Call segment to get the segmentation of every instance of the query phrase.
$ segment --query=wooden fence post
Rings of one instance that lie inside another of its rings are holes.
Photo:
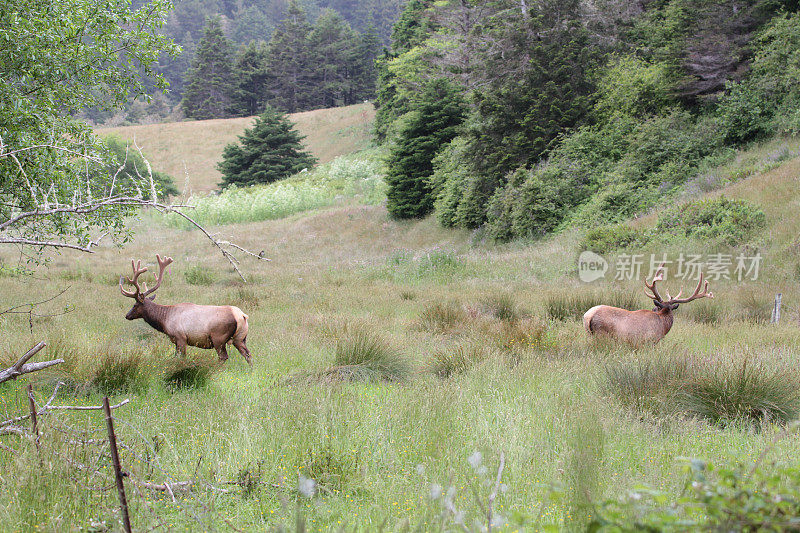
[[[775,297],[774,307],[772,313],[771,323],[775,324],[779,323],[780,319],[781,308],[782,294],[778,292]]]
[[[42,461],[41,457],[40,444],[40,440],[38,428],[38,422],[35,402],[33,397],[32,384],[28,384],[27,391],[29,402],[30,412],[30,416],[32,423],[32,430],[34,437],[37,450],[37,455],[39,455],[40,464]]]
[[[132,532],[122,472],[118,453],[116,436],[114,431],[112,413],[110,406],[108,396],[103,397],[103,409],[105,414],[109,439],[110,450],[114,468],[117,488],[119,497],[124,531],[128,533]]]

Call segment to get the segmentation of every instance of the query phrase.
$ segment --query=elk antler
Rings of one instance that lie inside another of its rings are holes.
[[[159,265],[159,273],[156,278],[156,282],[155,286],[148,290],[145,284],[145,291],[142,295],[143,298],[151,294],[159,288],[162,280],[164,271],[167,266],[173,262],[173,260],[170,256],[162,260],[160,256],[156,254],[157,261]]]
[[[656,288],[656,281],[663,281],[664,269],[665,263],[662,263],[655,272],[652,283],[648,284],[645,277],[644,283],[646,287],[650,290],[652,294],[648,294],[646,290],[645,292],[646,296],[651,299],[662,303],[664,302],[662,298],[658,292]]]
[[[132,298],[139,299],[141,290],[137,280],[141,274],[147,271],[147,267],[141,268],[141,261],[135,262],[131,259],[133,274],[131,278],[120,277],[119,283],[120,289],[123,295]],[[135,292],[126,291],[123,287],[123,279],[126,279],[128,283],[132,284],[135,288]]]
[[[678,304],[685,303],[701,298],[705,297],[714,298],[713,293],[708,291],[708,281],[704,282],[704,278],[702,272],[697,286],[692,296],[682,299],[678,299],[682,291],[681,289],[675,298],[669,299],[668,304]],[[703,290],[701,293],[701,288],[704,284]]]

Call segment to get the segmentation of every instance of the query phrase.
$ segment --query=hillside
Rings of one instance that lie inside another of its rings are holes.
[[[100,136],[116,135],[124,139],[137,142],[149,160],[154,169],[165,172],[173,178],[179,190],[184,190],[188,193],[206,193],[216,189],[221,175],[216,169],[216,164],[220,159],[224,146],[235,141],[252,122],[254,117],[194,121],[95,129]],[[306,137],[305,142],[311,153],[317,157],[320,163],[326,163],[338,156],[363,149],[370,145],[370,128],[375,112],[371,103],[303,112],[290,115],[299,132]]]

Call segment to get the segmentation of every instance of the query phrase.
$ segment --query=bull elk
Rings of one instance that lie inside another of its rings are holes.
[[[645,291],[646,296],[652,300],[655,306],[654,310],[643,310],[631,311],[606,305],[599,305],[591,308],[583,315],[583,322],[586,329],[590,334],[605,334],[631,343],[658,342],[668,333],[673,324],[673,312],[681,304],[705,297],[713,298],[713,294],[708,291],[708,283],[701,274],[698,284],[694,292],[690,297],[681,299],[681,290],[676,297],[671,297],[667,290],[666,295],[666,300],[661,297],[656,287],[656,283],[663,280],[664,270],[663,262],[657,270],[650,285],[644,281],[646,287],[650,292]]]
[[[120,277],[119,284],[122,294],[136,301],[124,318],[131,320],[142,318],[156,330],[167,335],[175,345],[178,352],[185,356],[187,345],[205,349],[215,348],[222,363],[228,359],[226,344],[232,343],[252,368],[252,359],[246,344],[248,329],[248,316],[235,306],[217,306],[182,303],[171,305],[162,305],[154,302],[155,295],[151,296],[161,285],[165,268],[174,261],[169,257],[162,260],[160,256],[156,254],[159,270],[154,287],[148,289],[146,283],[140,288],[138,277],[148,270],[141,267],[141,261],[131,261],[133,273],[131,278]],[[136,289],[132,292],[125,291],[123,278]]]

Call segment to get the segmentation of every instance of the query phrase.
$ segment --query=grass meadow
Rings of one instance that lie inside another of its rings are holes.
[[[173,178],[178,189],[186,195],[197,194],[206,194],[217,189],[222,176],[215,167],[226,145],[235,141],[251,125],[255,117],[233,118],[105,128],[97,128],[96,133],[101,136],[115,135],[139,145],[154,169],[164,172]],[[370,130],[375,111],[371,103],[303,112],[290,115],[290,119],[305,138],[304,142],[310,152],[322,163],[327,163],[339,156],[367,148],[370,144]]]
[[[391,221],[382,205],[362,205],[357,197],[272,220],[230,222],[214,229],[222,236],[271,258],[267,263],[244,258],[245,285],[199,232],[170,226],[150,214],[132,221],[137,237],[123,248],[101,247],[94,255],[60,254],[31,276],[18,274],[19,257],[5,250],[0,257],[0,309],[66,292],[37,310],[44,318],[22,314],[0,316],[0,363],[10,363],[41,339],[49,344],[38,360],[63,357],[66,363],[0,386],[0,420],[28,412],[24,386],[30,381],[40,405],[51,395],[55,381],[64,381],[56,403],[97,404],[104,393],[131,402],[116,411],[124,464],[133,477],[158,483],[196,479],[213,485],[171,495],[129,487],[134,530],[472,531],[488,524],[503,531],[583,530],[601,500],[624,497],[643,485],[676,496],[685,489],[685,457],[700,458],[716,464],[796,465],[799,435],[782,432],[800,405],[799,246],[796,238],[799,158],[730,184],[730,195],[756,200],[768,215],[769,229],[753,246],[765,254],[758,280],[711,280],[715,298],[680,307],[672,331],[656,346],[634,347],[587,338],[579,317],[597,300],[649,308],[640,280],[579,282],[576,273],[577,231],[534,243],[490,244],[474,233],[442,229],[432,218],[410,222]],[[32,442],[15,435],[0,436],[0,467],[0,531],[119,530],[116,495],[106,483],[80,475],[81,449],[47,438],[65,427],[102,437],[103,421],[98,414],[77,412],[42,419],[42,463]],[[192,348],[182,362],[167,339],[142,322],[123,319],[131,304],[117,289],[118,276],[129,273],[131,257],[153,265],[155,253],[174,257],[156,301],[239,305],[249,316],[252,371],[234,349],[226,365],[216,366],[211,352]],[[774,293],[783,292],[783,320],[778,326],[767,323]],[[670,243],[667,252],[709,253],[701,242]],[[505,465],[489,519],[486,510],[502,457]]]

